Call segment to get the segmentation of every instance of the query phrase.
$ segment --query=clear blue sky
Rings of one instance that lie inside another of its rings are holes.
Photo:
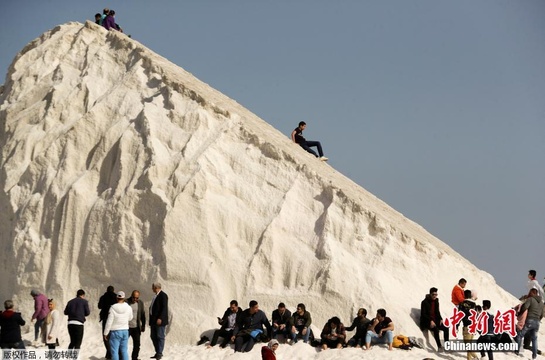
[[[446,1],[428,0],[345,0],[341,1],[305,0],[259,1],[255,0],[146,1],[6,0],[1,2],[0,69],[3,78],[14,56],[30,41],[58,24],[89,19],[106,6],[116,10],[116,20],[132,37],[245,106],[287,135],[303,119],[308,125],[305,135],[308,139],[321,141],[331,165],[448,244],[479,267],[493,275],[499,284],[517,296],[525,292],[526,276],[530,268],[536,269],[541,284],[545,271],[545,0],[477,0]]]

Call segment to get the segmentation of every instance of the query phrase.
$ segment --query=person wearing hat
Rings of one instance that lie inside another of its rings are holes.
[[[261,350],[262,358],[262,360],[276,360],[276,358],[275,351],[279,348],[279,344],[278,340],[274,339],[272,339],[268,344],[267,346],[263,346]]]
[[[113,360],[119,360],[120,358],[124,360],[129,360],[128,350],[129,328],[129,323],[133,318],[133,312],[131,306],[125,302],[125,293],[122,291],[118,291],[116,297],[117,303],[110,307],[109,313],[103,333],[104,339],[109,341],[111,355]]]
[[[33,289],[30,294],[34,299],[34,306],[35,310],[30,321],[35,322],[34,327],[34,345],[37,345],[39,333],[43,323],[49,312],[48,301],[47,296],[41,293],[37,290]]]

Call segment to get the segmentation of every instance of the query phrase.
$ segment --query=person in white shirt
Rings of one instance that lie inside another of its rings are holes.
[[[119,291],[116,297],[117,303],[111,306],[104,330],[104,338],[109,341],[112,359],[113,360],[120,360],[120,353],[123,360],[129,360],[128,349],[129,327],[129,321],[131,321],[133,317],[133,312],[131,306],[125,302],[125,294],[123,291]]]
[[[544,289],[541,287],[536,277],[537,274],[535,270],[529,270],[527,288],[529,292],[534,288],[538,290],[538,293],[541,298],[541,299],[545,299]]]

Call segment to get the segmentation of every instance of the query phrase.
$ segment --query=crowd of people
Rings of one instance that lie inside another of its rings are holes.
[[[123,29],[116,23],[115,18],[115,14],[116,14],[114,10],[108,8],[104,8],[102,14],[98,13],[95,14],[95,23],[102,26],[108,30],[113,30],[118,31],[123,33]]]
[[[288,344],[294,344],[301,340],[323,349],[351,347],[369,350],[373,344],[385,344],[390,351],[396,347],[409,350],[412,346],[424,347],[417,339],[400,334],[394,335],[395,328],[393,320],[388,317],[385,309],[378,309],[374,318],[368,319],[366,308],[360,308],[349,327],[345,327],[338,316],[331,317],[324,325],[318,339],[311,330],[312,316],[303,303],[299,303],[293,313],[281,302],[272,313],[271,322],[255,300],[250,301],[247,309],[243,311],[236,300],[232,300],[222,317],[218,317],[220,328],[214,331],[213,336],[207,347],[213,347],[222,339],[220,347],[224,348],[232,344],[235,352],[250,352],[257,342],[269,342],[261,350],[263,359],[275,359],[275,352],[281,341]],[[520,349],[531,349],[534,360],[540,352],[537,348],[537,337],[540,321],[545,315],[543,289],[536,279],[536,271],[530,270],[528,276],[528,294],[521,297],[521,303],[513,308],[516,313],[516,335],[513,339],[505,333],[495,333],[495,315],[490,310],[492,305],[489,300],[483,300],[482,306],[476,305],[477,294],[466,288],[467,280],[461,278],[451,291],[451,302],[464,316],[461,320],[463,338],[464,342],[474,341],[475,332],[469,331],[476,314],[486,313],[487,331],[478,334],[478,342],[494,343],[515,341]],[[146,312],[138,290],[133,290],[129,298],[123,291],[115,292],[114,286],[109,286],[99,300],[98,307],[107,359],[129,359],[128,347],[129,337],[133,340],[131,359],[137,360],[140,352],[140,338],[146,327]],[[34,312],[30,321],[34,323],[34,348],[45,344],[51,351],[59,345],[61,316],[54,300],[37,290],[32,290],[30,294],[34,300]],[[432,287],[421,303],[419,324],[422,332],[432,332],[438,351],[444,349],[439,336],[442,332],[444,341],[448,341],[453,326],[457,327],[458,323],[449,323],[441,316],[437,287]],[[169,322],[168,297],[161,289],[161,283],[154,283],[151,288],[154,294],[149,309],[149,319],[150,335],[155,351],[154,359],[162,359],[165,344],[166,328]],[[80,349],[84,333],[84,324],[91,311],[84,290],[80,289],[66,305],[63,313],[68,317],[69,349]],[[0,348],[5,349],[25,349],[20,330],[26,323],[21,314],[15,311],[15,303],[7,299],[4,303],[5,310],[0,313]],[[493,360],[493,354],[491,350],[480,355]],[[477,354],[468,351],[467,359],[479,358]],[[346,332],[355,330],[350,340]],[[204,338],[199,344],[206,343],[210,339]]]
[[[128,349],[129,336],[133,341],[133,347],[131,355],[132,360],[138,360],[140,349],[140,338],[146,327],[146,315],[144,305],[140,298],[140,291],[133,290],[130,297],[126,297],[124,291],[115,292],[114,286],[108,286],[107,290],[100,298],[98,304],[100,310],[99,319],[102,324],[102,331],[104,344],[106,351],[105,359],[129,360]],[[35,310],[31,320],[34,324],[34,340],[31,345],[36,348],[44,344],[52,351],[59,345],[59,337],[62,318],[53,299],[48,299],[46,295],[33,289],[30,294],[34,299],[34,306]],[[153,295],[149,309],[149,319],[150,335],[155,351],[154,359],[162,359],[165,344],[166,327],[169,323],[168,314],[168,295],[162,291],[160,282],[152,283]],[[68,331],[70,342],[67,348],[80,350],[84,335],[84,324],[90,313],[90,308],[83,289],[76,292],[76,297],[67,302],[64,313],[68,318]],[[0,348],[24,350],[26,348],[21,335],[21,329],[26,323],[20,313],[15,311],[15,306],[13,300],[5,300],[4,305],[5,310],[0,313]]]

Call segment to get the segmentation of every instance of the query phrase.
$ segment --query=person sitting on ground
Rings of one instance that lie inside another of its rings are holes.
[[[238,306],[238,302],[236,300],[232,300],[229,307],[224,313],[222,318],[218,318],[218,322],[221,326],[221,328],[215,331],[213,335],[212,340],[207,347],[211,347],[215,346],[217,342],[219,337],[224,338],[220,346],[221,348],[225,348],[231,340],[235,326],[238,320],[240,320],[240,316],[242,313],[242,309]]]
[[[303,137],[302,132],[306,127],[306,123],[303,121],[301,121],[298,126],[298,127],[293,130],[291,134],[291,138],[293,142],[299,144],[303,149],[317,157],[322,161],[326,161],[329,159],[324,156],[320,141],[308,141]],[[319,156],[313,151],[310,147],[317,147],[318,152]]]
[[[21,336],[21,326],[23,326],[27,323],[22,319],[21,313],[14,311],[14,304],[12,300],[5,300],[4,305],[5,311],[0,312],[0,349],[19,349],[24,350],[25,346]]]
[[[463,278],[461,278],[458,283],[459,284],[455,285],[452,291],[451,296],[451,300],[453,304],[457,306],[462,302],[463,302],[465,298],[464,293],[464,289],[466,285],[467,281]]]
[[[296,344],[299,336],[303,338],[304,343],[308,343],[311,333],[310,326],[312,322],[311,315],[306,309],[305,304],[301,303],[297,305],[297,310],[293,315],[291,321],[291,340]]]
[[[439,331],[443,331],[445,341],[449,341],[449,329],[443,323],[440,311],[437,288],[433,287],[429,291],[424,300],[422,300],[421,305],[420,327],[422,331],[428,330],[432,331],[439,351],[442,347],[439,336]]]
[[[370,324],[371,320],[366,317],[367,313],[367,310],[361,307],[358,311],[357,315],[354,319],[351,326],[346,328],[346,331],[351,331],[356,329],[355,335],[348,341],[347,345],[350,347],[355,347],[360,348],[364,344],[366,333]]]
[[[282,301],[281,303],[279,303],[277,310],[272,311],[272,338],[275,339],[279,334],[283,335],[285,339],[289,339],[290,330],[291,312],[287,310],[285,305]]]
[[[95,16],[95,22],[97,25],[101,25],[102,21],[102,17],[100,13],[96,13]]]
[[[325,325],[323,329],[321,334],[322,350],[325,350],[329,348],[342,348],[345,342],[346,338],[346,331],[343,324],[338,317],[331,317]]]
[[[279,347],[279,343],[276,339],[272,339],[268,344],[267,346],[263,346],[261,350],[262,358],[262,360],[276,360],[276,356],[275,352],[278,348]]]
[[[108,30],[118,30],[115,21],[115,12],[114,10],[110,10],[106,17],[103,19],[102,26]]]
[[[249,308],[243,311],[233,332],[232,340],[235,344],[235,352],[247,352],[251,351],[255,343],[260,340],[263,333],[263,324],[266,328],[267,332],[267,336],[271,337],[272,331],[271,326],[264,312],[260,310],[257,301],[253,300],[249,302]]]
[[[392,342],[393,344],[393,338],[394,324],[390,318],[386,316],[386,309],[377,309],[376,317],[372,320],[366,335],[365,346],[365,350],[369,350],[372,343],[384,343],[388,344],[388,351],[393,349]]]
[[[103,11],[99,25],[103,25],[105,19],[108,15],[110,10],[108,9],[110,8],[104,8]]]

